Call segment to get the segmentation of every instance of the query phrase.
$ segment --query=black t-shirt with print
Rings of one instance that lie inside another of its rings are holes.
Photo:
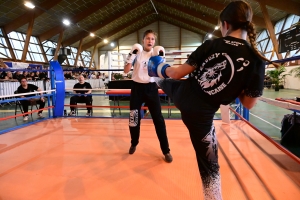
[[[17,89],[17,92],[20,93],[28,93],[37,91],[38,87],[35,85],[31,84],[27,84],[27,89],[23,88],[21,84]],[[36,96],[38,95],[36,94],[31,94],[29,95],[25,95],[25,97]]]
[[[193,85],[198,88],[197,92],[202,96],[206,102],[212,105],[219,105],[221,104],[226,105],[232,102],[244,90],[246,96],[253,97],[258,97],[262,95],[265,70],[265,62],[255,54],[248,42],[244,40],[228,36],[226,37],[220,38],[213,40],[208,40],[199,47],[192,53],[186,63],[196,68],[189,79],[192,79]]]
[[[89,89],[92,89],[91,85],[89,84],[91,83],[85,82],[83,84],[77,83],[74,85],[73,89],[77,89],[75,88],[80,89],[87,89],[85,88]],[[76,93],[86,94],[85,93],[89,91],[87,90],[76,90],[78,91],[74,90]]]

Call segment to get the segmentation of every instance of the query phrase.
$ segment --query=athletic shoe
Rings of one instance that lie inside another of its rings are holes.
[[[43,113],[38,113],[38,117],[39,119],[43,119],[45,117],[41,114]]]
[[[165,154],[164,153],[165,159],[165,160],[167,163],[171,163],[173,160],[173,158],[171,154],[169,153]]]
[[[23,121],[28,121],[28,116],[24,116]]]
[[[133,154],[136,150],[136,146],[131,146],[129,150],[129,154]]]
[[[72,111],[67,115],[71,116],[75,116],[75,112],[73,111]]]
[[[86,112],[86,117],[92,116],[90,115],[92,114],[88,112],[87,114]]]

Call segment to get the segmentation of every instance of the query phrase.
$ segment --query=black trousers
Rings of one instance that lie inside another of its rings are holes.
[[[92,100],[90,96],[75,96],[77,95],[73,96],[70,99],[70,105],[77,105],[77,103],[86,103],[87,106],[91,106],[92,104]],[[70,106],[71,111],[74,111],[76,107]],[[92,108],[90,107],[87,108],[88,113],[90,113]]]
[[[213,118],[216,111],[218,110],[219,106],[212,106],[205,102],[203,100],[197,93],[197,88],[192,84],[191,79],[183,80],[164,79],[158,82],[159,85],[163,90],[173,101],[176,107],[180,110],[183,121],[189,131],[190,138],[196,154],[198,166],[203,185],[203,193],[206,199],[222,199],[221,192],[221,185],[218,160],[218,147],[215,129],[213,122]]]
[[[20,102],[22,106],[24,113],[27,113],[28,111],[28,106],[32,104],[31,103],[29,100],[21,100]],[[41,109],[45,107],[45,102],[44,102],[40,100],[36,100],[36,104],[39,104],[39,109]],[[42,111],[38,111],[38,113],[42,113],[44,111],[40,110]],[[25,116],[28,116],[28,114],[25,114]]]
[[[160,100],[156,83],[149,83],[145,84],[141,83],[133,82],[131,90],[130,103],[130,107],[129,126],[131,138],[131,145],[134,146],[138,145],[139,142],[140,132],[141,112],[140,114],[141,107],[144,102],[147,104],[148,108],[153,120],[156,132],[158,138],[160,143],[160,147],[164,155],[165,154],[170,152],[168,140],[166,130],[165,122],[163,116],[162,116]]]

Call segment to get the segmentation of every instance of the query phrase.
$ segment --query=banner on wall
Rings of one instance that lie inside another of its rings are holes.
[[[15,69],[24,69],[29,67],[29,64],[28,63],[16,62],[12,62],[12,68]]]
[[[41,64],[33,64],[21,62],[4,62],[7,66],[13,69],[28,69],[33,68],[42,70],[43,69],[43,65]]]

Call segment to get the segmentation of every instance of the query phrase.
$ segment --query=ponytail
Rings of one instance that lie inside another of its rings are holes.
[[[267,61],[272,64],[278,69],[281,66],[278,64],[273,62],[267,58],[262,55],[257,48],[256,41],[256,34],[254,24],[251,22],[250,22],[245,26],[247,26],[246,30],[247,30],[248,37],[252,48],[253,48],[254,51],[257,56],[266,61]]]

